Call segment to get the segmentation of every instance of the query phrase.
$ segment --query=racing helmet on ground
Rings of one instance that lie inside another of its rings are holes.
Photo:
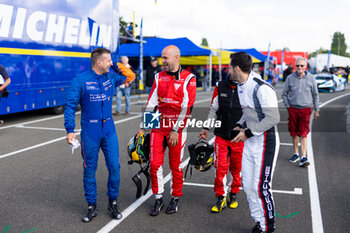
[[[192,144],[188,146],[189,151],[190,155],[190,159],[189,164],[194,166],[195,168],[196,169],[202,172],[209,170],[214,161],[214,147],[203,140],[201,140],[195,144]]]
[[[135,162],[141,164],[149,161],[150,138],[150,133],[145,133],[141,134],[137,139],[136,136],[135,136],[130,139],[127,148],[128,154],[130,158],[129,164],[131,164]]]

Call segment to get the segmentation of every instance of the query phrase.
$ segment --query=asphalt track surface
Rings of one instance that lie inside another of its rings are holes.
[[[236,233],[248,232],[254,224],[250,216],[244,191],[238,193],[239,205],[237,209],[225,208],[221,214],[212,214],[209,209],[217,201],[212,187],[214,182],[214,168],[202,174],[194,169],[191,178],[186,180],[183,189],[184,195],[181,199],[178,213],[166,216],[164,208],[158,217],[151,217],[148,213],[154,202],[150,191],[136,201],[136,188],[131,178],[139,169],[138,164],[128,165],[126,146],[130,138],[137,132],[146,96],[132,98],[131,115],[114,117],[119,139],[121,170],[120,194],[118,200],[124,216],[122,220],[112,220],[107,210],[106,186],[108,174],[102,153],[100,153],[98,170],[96,174],[98,198],[98,215],[91,223],[83,223],[81,219],[87,208],[84,198],[82,180],[82,160],[79,149],[72,154],[71,149],[65,141],[64,120],[62,115],[54,116],[45,110],[2,116],[6,123],[0,127],[1,148],[0,153],[0,232],[9,233],[32,232],[78,232],[232,232]],[[281,120],[279,125],[280,147],[273,178],[273,189],[276,208],[276,232],[298,233],[349,232],[350,224],[350,191],[349,170],[350,158],[349,147],[350,135],[347,131],[350,127],[346,123],[347,118],[345,111],[350,102],[350,92],[347,88],[345,92],[320,94],[321,116],[318,120],[313,121],[308,150],[311,166],[302,168],[288,162],[292,154],[291,140],[287,131],[287,113],[280,102]],[[206,117],[212,92],[198,92],[193,115]],[[166,208],[170,200],[170,181],[165,184],[164,200]],[[171,177],[166,153],[164,165],[164,176],[166,180]],[[197,141],[198,131],[188,133],[188,145]],[[275,89],[280,100],[281,84]],[[186,148],[184,162],[188,157],[188,152]],[[80,113],[76,120],[79,128]],[[209,140],[214,134],[210,133]]]

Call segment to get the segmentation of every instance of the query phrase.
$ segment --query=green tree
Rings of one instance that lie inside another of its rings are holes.
[[[347,46],[345,42],[345,37],[343,33],[339,32],[335,32],[333,36],[331,47],[332,53],[338,55],[342,56],[346,56],[347,55],[346,52]]]
[[[120,30],[119,32],[121,36],[126,36],[126,33],[124,28],[127,28],[128,24],[128,22],[124,21],[122,17],[120,17],[119,20]]]
[[[316,57],[318,53],[319,54],[328,54],[329,52],[329,50],[325,49],[324,50],[321,46],[321,48],[316,50],[316,51],[309,53],[309,58],[314,57]]]
[[[202,38],[201,46],[204,46],[209,47],[208,42],[206,38]]]

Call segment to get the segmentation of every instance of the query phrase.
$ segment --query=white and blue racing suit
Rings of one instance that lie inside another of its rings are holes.
[[[251,72],[247,80],[238,86],[238,93],[241,106],[243,113],[242,117],[238,124],[246,128],[245,134],[248,138],[244,144],[241,173],[242,177],[243,188],[246,193],[252,217],[255,222],[260,222],[261,229],[265,232],[271,232],[275,229],[274,210],[274,201],[270,190],[273,171],[274,158],[277,158],[279,147],[279,141],[278,134],[275,133],[275,127],[278,123],[280,118],[276,94],[272,86],[268,83],[262,80],[258,74]]]
[[[84,174],[83,179],[86,202],[90,205],[96,205],[97,194],[96,189],[96,183],[95,174],[97,169],[99,148],[101,148],[104,154],[107,168],[109,172],[108,185],[108,190],[107,194],[110,200],[117,199],[119,192],[120,174],[119,151],[118,139],[112,115],[112,101],[115,88],[125,82],[126,77],[111,71],[105,74],[101,75],[96,74],[94,70],[89,69],[73,78],[66,102],[64,115],[65,119],[65,126],[67,133],[73,133],[75,126],[75,113],[79,103],[81,107],[81,151],[83,159]]]

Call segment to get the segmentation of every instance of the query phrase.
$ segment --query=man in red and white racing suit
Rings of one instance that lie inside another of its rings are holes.
[[[237,208],[238,204],[237,198],[237,194],[241,185],[241,178],[240,174],[241,170],[242,155],[244,144],[243,142],[231,142],[235,135],[233,129],[242,116],[242,112],[238,96],[237,84],[231,80],[225,80],[219,82],[215,87],[207,120],[214,119],[221,121],[221,126],[214,129],[215,141],[215,165],[216,173],[215,178],[214,191],[218,199],[216,204],[211,209],[212,212],[219,213],[226,207],[227,203],[230,208]],[[199,137],[207,140],[209,128],[205,128],[199,133]],[[227,176],[228,171],[230,171],[230,176]],[[229,194],[227,195],[228,190]]]
[[[157,216],[164,205],[163,203],[162,194],[164,192],[163,171],[164,154],[167,146],[169,149],[169,163],[172,175],[171,190],[172,199],[166,211],[167,214],[177,213],[179,198],[183,195],[182,191],[183,181],[183,171],[180,167],[183,157],[187,134],[185,126],[195,100],[196,92],[196,79],[194,75],[187,71],[182,69],[179,63],[180,55],[180,50],[175,46],[171,45],[164,48],[162,55],[162,60],[165,70],[155,75],[154,82],[148,100],[145,111],[158,111],[161,115],[160,128],[151,130],[150,145],[150,169],[152,185],[152,191],[156,199],[154,207],[150,212],[150,216]],[[140,129],[137,136],[145,130]]]

